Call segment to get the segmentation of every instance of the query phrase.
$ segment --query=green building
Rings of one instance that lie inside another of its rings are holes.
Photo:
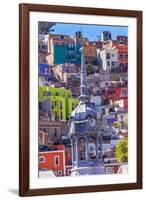
[[[79,50],[81,46],[80,44],[74,45],[76,44],[69,44],[71,43],[63,45],[55,44],[54,47],[54,64],[59,64],[70,63],[74,63],[80,65],[81,59],[81,55]]]
[[[59,64],[67,62],[66,61],[67,49],[66,45],[54,45],[54,64]]]
[[[78,104],[78,98],[74,98],[72,95],[72,94],[71,90],[66,89],[62,88],[55,88],[44,86],[40,86],[39,89],[39,103],[43,105],[45,103],[43,102],[49,101],[49,103],[45,105],[46,112],[47,111],[51,113],[51,120],[59,120],[66,121],[69,117],[70,113],[75,109]]]

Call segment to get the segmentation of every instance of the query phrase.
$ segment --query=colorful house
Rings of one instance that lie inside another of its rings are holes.
[[[47,170],[52,170],[56,176],[70,176],[71,172],[72,165],[71,164],[71,149],[69,148],[65,148],[65,146],[63,145],[56,145],[51,147],[51,151],[41,152],[39,152],[39,171],[43,171],[44,170],[49,171]]]
[[[57,151],[51,151],[43,152],[39,152],[39,171],[46,170],[53,170],[54,174],[57,176],[64,176],[66,175],[65,164],[65,154],[64,150],[61,150]]]
[[[39,102],[43,104],[43,102],[47,100],[48,98],[50,101],[50,107],[46,110],[49,112],[50,110],[51,116],[51,120],[61,120],[65,121],[68,119],[69,115],[72,111],[78,104],[78,98],[76,98],[72,97],[72,95],[71,90],[69,90],[62,88],[53,88],[45,86],[40,86],[39,89]]]
[[[119,72],[123,73],[128,71],[128,46],[124,44],[118,44],[117,49],[118,47],[118,58]]]
[[[75,63],[78,65],[80,65],[81,61],[81,56],[79,50],[81,46],[82,38],[83,40],[82,35],[80,31],[78,33],[77,31],[74,38],[72,38],[68,35],[58,34],[50,34],[48,37],[48,54],[46,57],[47,60],[49,64],[54,65],[58,64],[71,63]]]
[[[109,89],[105,91],[105,95],[108,99],[119,100],[117,99],[127,98],[128,96],[128,88],[107,88]]]
[[[109,89],[105,90],[105,97],[110,100],[111,100],[117,104],[117,103],[121,104],[121,101],[119,100],[123,100],[123,106],[124,108],[128,108],[128,88],[107,88]]]
[[[53,77],[51,71],[50,66],[46,63],[40,63],[39,66],[39,77],[44,77],[46,81],[51,80],[52,80]]]

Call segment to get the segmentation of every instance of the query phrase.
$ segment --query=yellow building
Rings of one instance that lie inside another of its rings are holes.
[[[48,100],[50,101],[50,104],[47,104],[48,107],[45,109],[48,110],[51,112],[51,120],[59,120],[66,121],[68,118],[71,112],[75,109],[78,104],[78,98],[74,98],[72,95],[72,94],[71,90],[66,89],[62,88],[56,88],[44,86],[40,86],[39,89],[39,102],[42,103]]]

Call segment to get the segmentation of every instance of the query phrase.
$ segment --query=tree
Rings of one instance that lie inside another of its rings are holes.
[[[93,74],[94,72],[92,68],[92,66],[89,62],[86,66],[87,75]]]
[[[111,74],[111,80],[114,81],[120,81],[120,75],[118,74]]]
[[[52,31],[53,33],[54,29],[51,29],[53,25],[54,27],[55,23],[45,22],[39,22],[38,25],[38,33],[41,34],[48,34]]]
[[[95,73],[99,73],[99,66],[91,65],[93,64],[88,63],[86,66],[87,75],[94,74]]]
[[[128,160],[128,138],[124,138],[124,139],[118,142],[116,146],[116,158],[119,162],[124,163],[122,162],[127,162]]]

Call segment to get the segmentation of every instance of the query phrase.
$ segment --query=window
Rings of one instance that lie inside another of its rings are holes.
[[[121,121],[123,121],[124,117],[123,115],[119,116],[121,117]]]
[[[106,59],[110,59],[110,53],[107,53],[106,55]]]
[[[128,58],[128,54],[125,54],[125,58],[127,59]]]
[[[62,110],[62,101],[60,101],[60,110]]]
[[[41,171],[48,171],[48,169],[46,168],[42,168]]]
[[[110,61],[107,61],[107,66],[110,66]]]
[[[123,54],[119,54],[119,58],[123,59],[121,58],[123,58]]]
[[[105,86],[108,86],[108,82],[105,82]]]
[[[74,103],[72,103],[72,110],[74,110]]]
[[[60,120],[64,119],[63,118],[63,114],[61,110],[60,115]]]
[[[80,138],[79,141],[79,160],[86,160],[86,154],[85,156],[86,151],[85,142],[85,138]]]
[[[44,128],[43,131],[46,132],[46,128]]]
[[[90,160],[92,160],[96,159],[96,140],[94,136],[90,136],[88,146],[88,156]]]
[[[105,108],[101,108],[102,113],[104,116],[105,112]]]
[[[113,60],[111,63],[112,67],[115,67],[115,62]]]
[[[127,96],[128,94],[127,90],[122,90],[122,96]]]
[[[109,174],[113,174],[114,172],[114,167],[106,167],[106,173]]]
[[[55,110],[54,115],[55,120],[57,120],[57,112]]]
[[[75,46],[74,45],[73,43],[69,43],[68,45],[70,48]]]
[[[42,108],[42,104],[43,103],[39,102],[39,110],[43,109]]]
[[[57,136],[57,130],[58,129],[54,128],[54,136]]]
[[[62,170],[58,170],[58,176],[61,176],[62,174]]]
[[[59,156],[55,156],[54,159],[54,164],[55,166],[59,166],[60,164],[60,157]]]
[[[45,157],[43,156],[39,156],[39,163],[44,163],[45,161]]]
[[[123,63],[120,63],[119,66],[122,67],[123,67]]]
[[[98,80],[95,80],[94,82],[95,86],[98,86]]]
[[[52,101],[52,109],[54,109],[54,101]]]
[[[48,91],[44,91],[44,96],[47,96],[45,97],[50,96],[51,96],[51,93]]]
[[[71,169],[67,169],[67,174],[68,176],[71,175]]]
[[[45,75],[49,74],[48,73],[48,69],[46,67],[45,69]]]

